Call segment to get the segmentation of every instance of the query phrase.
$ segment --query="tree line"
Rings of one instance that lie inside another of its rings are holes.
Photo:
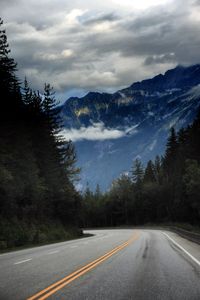
[[[150,160],[144,169],[140,160],[136,159],[133,164],[129,173],[122,175],[112,183],[110,190],[104,194],[100,192],[99,185],[94,193],[87,187],[83,195],[83,217],[82,222],[85,227],[103,226],[138,225],[150,223],[154,224],[171,222],[188,223],[195,225],[200,225],[200,111],[193,123],[193,124],[184,129],[182,129],[176,133],[175,129],[171,128],[167,143],[165,152],[163,156],[157,156],[154,161]]]
[[[42,92],[32,90],[26,78],[22,85],[16,75],[17,67],[15,62],[10,56],[10,51],[5,30],[3,28],[3,23],[0,18],[0,88],[1,96],[0,119],[0,233],[0,248],[16,246],[28,243],[44,242],[48,240],[56,240],[60,238],[65,238],[72,234],[77,234],[78,218],[81,203],[80,196],[75,189],[73,183],[75,178],[79,171],[75,166],[76,160],[75,150],[71,141],[65,141],[61,134],[62,128],[62,124],[57,109],[58,102],[55,97],[53,89],[49,84],[45,84]],[[69,227],[74,228],[72,233],[69,232]]]

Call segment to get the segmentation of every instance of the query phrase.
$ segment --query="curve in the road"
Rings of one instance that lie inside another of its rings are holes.
[[[71,282],[88,272],[109,258],[113,255],[126,247],[138,239],[139,235],[138,231],[133,235],[134,236],[124,243],[116,247],[102,256],[88,264],[84,266],[78,270],[72,273],[60,280],[49,286],[43,290],[32,296],[27,299],[28,300],[44,300],[46,299],[67,285]]]

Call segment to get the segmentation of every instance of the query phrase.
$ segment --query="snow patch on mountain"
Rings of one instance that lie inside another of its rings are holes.
[[[110,186],[111,182],[126,170],[130,170],[133,160],[140,157],[144,165],[145,165],[149,159],[154,159],[157,154],[162,155],[164,152],[169,130],[173,126],[177,130],[190,124],[194,119],[200,107],[200,65],[196,66],[184,67],[179,66],[174,69],[168,71],[163,75],[154,76],[154,78],[135,83],[128,87],[118,91],[112,94],[91,92],[81,98],[74,97],[69,99],[60,109],[60,115],[63,121],[65,130],[63,132],[66,139],[74,140],[77,153],[78,163],[82,170],[81,177],[81,183],[86,187],[87,181],[94,190],[98,182],[104,191]]]
[[[199,98],[200,92],[200,84],[197,85],[191,89],[189,93],[194,97],[197,98]]]

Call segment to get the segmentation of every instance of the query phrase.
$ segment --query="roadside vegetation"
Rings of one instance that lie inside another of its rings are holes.
[[[114,181],[109,191],[105,194],[100,192],[99,185],[94,193],[87,187],[83,197],[84,198],[83,205],[83,224],[85,227],[104,226],[137,225],[150,224],[175,223],[182,224],[184,228],[188,223],[187,227],[193,226],[200,227],[200,112],[192,124],[185,129],[181,129],[177,134],[172,127],[167,143],[165,154],[161,157],[157,156],[154,161],[149,161],[145,169],[140,160],[136,159],[133,164],[128,175],[122,175]]]
[[[1,29],[4,23],[0,20],[0,86],[1,98],[0,121],[0,231],[0,249],[4,249],[23,245],[31,243],[41,243],[67,239],[70,237],[80,236],[81,232],[78,228],[78,217],[81,203],[80,196],[75,189],[73,183],[79,171],[75,166],[76,158],[74,147],[71,141],[65,141],[61,135],[62,125],[60,121],[56,110],[57,102],[54,96],[53,88],[48,84],[44,84],[44,91],[34,91],[30,88],[27,79],[22,85],[19,81],[16,75],[16,64],[10,56],[10,52],[5,30]]]

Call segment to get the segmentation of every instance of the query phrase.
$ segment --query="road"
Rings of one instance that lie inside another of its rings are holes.
[[[0,300],[21,300],[25,299],[34,300],[38,299],[75,300],[93,299],[102,300],[127,300],[131,299],[138,300],[180,300],[200,300],[200,246],[180,237],[175,233],[158,230],[134,229],[116,229],[114,230],[100,230],[86,231],[95,235],[91,237],[13,252],[0,255]]]

